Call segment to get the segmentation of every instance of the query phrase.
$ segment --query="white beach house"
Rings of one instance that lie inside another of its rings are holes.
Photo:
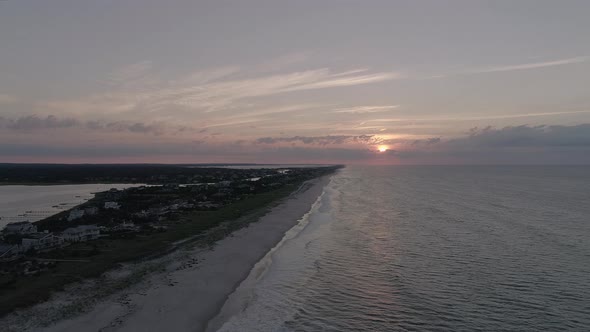
[[[78,219],[84,216],[85,212],[84,210],[78,209],[73,209],[75,210],[71,210],[67,218],[68,221],[72,221],[76,219]]]
[[[28,235],[22,239],[22,247],[23,251],[27,251],[31,249],[38,251],[48,251],[62,247],[64,243],[64,239],[60,237],[56,236],[52,233],[34,233]]]
[[[104,208],[107,209],[114,209],[118,210],[121,206],[119,203],[111,201],[109,201],[104,203]]]
[[[61,233],[61,237],[66,241],[71,242],[83,242],[96,239],[100,237],[100,231],[98,226],[92,225],[82,225],[75,227],[69,228],[65,230]]]

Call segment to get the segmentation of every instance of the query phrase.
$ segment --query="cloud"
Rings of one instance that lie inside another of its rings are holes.
[[[427,79],[437,79],[455,76],[481,74],[501,72],[505,72],[527,70],[558,66],[562,66],[571,64],[582,63],[590,60],[590,56],[579,56],[577,57],[567,58],[549,61],[524,63],[513,65],[498,65],[476,68],[469,70],[446,74],[441,74],[428,76]]]
[[[399,150],[412,150],[415,154],[442,153],[453,154],[459,151],[463,152],[474,151],[488,151],[495,150],[495,154],[507,149],[532,149],[577,148],[590,148],[590,124],[582,124],[573,126],[551,125],[530,126],[526,125],[495,128],[490,126],[482,128],[475,127],[463,136],[444,140],[438,137],[411,140],[405,138],[397,139],[373,140],[379,144],[388,144],[397,145]]]
[[[103,162],[107,161],[126,162],[203,163],[224,162],[250,162],[254,163],[267,162],[299,163],[303,160],[312,163],[332,163],[349,162],[356,163],[370,159],[372,154],[368,149],[354,149],[327,147],[323,148],[283,147],[275,147],[257,150],[239,143],[232,145],[217,145],[201,141],[194,141],[184,144],[169,144],[155,141],[149,144],[137,145],[120,142],[97,142],[91,146],[73,145],[61,144],[63,145],[48,144],[41,142],[33,144],[24,143],[12,144],[6,144],[0,141],[0,162],[31,161],[30,156],[35,156],[35,161],[52,162]]]
[[[439,137],[428,137],[430,138],[418,139],[383,139],[376,142],[376,144],[393,145],[404,146],[409,147],[428,146],[440,143],[443,140]]]
[[[57,135],[43,135],[43,139],[5,134],[0,142],[0,161],[7,162],[18,160],[33,161],[35,156],[45,161],[77,161],[160,162],[172,160],[176,162],[291,162],[368,163],[399,163],[412,164],[469,163],[484,164],[507,163],[590,163],[590,124],[573,126],[518,126],[499,128],[474,128],[463,136],[447,139],[432,137],[413,139],[406,137],[390,138],[373,135],[345,135],[266,137],[225,141],[210,138],[180,137],[172,140],[152,135],[122,140],[113,135],[105,136],[82,136],[77,140],[65,140]],[[104,130],[146,133],[161,130],[157,125],[139,123],[111,124],[73,121],[79,128],[83,126],[99,128],[91,131],[99,133]],[[70,126],[71,122],[54,119],[40,119],[33,121],[22,121],[35,127],[52,125],[59,128]],[[390,144],[390,150],[385,153],[376,153],[375,144]]]
[[[242,99],[266,96],[290,92],[367,84],[396,78],[394,73],[354,74],[339,75],[342,73],[333,73],[327,68],[318,69],[237,80],[211,82],[204,85],[171,87],[148,95],[148,102],[152,104],[172,103],[198,107],[203,107],[213,111]]]
[[[304,136],[282,137],[265,137],[259,138],[255,141],[260,144],[292,143],[301,143],[307,145],[318,145],[322,146],[331,145],[337,145],[349,143],[370,143],[373,139],[373,135],[359,135],[355,136],[345,135],[328,135],[326,136]]]
[[[509,114],[474,116],[469,116],[453,118],[440,118],[435,120],[454,121],[484,120],[505,119],[519,118],[530,117],[536,117],[551,116],[571,114],[579,114],[590,113],[589,109],[582,111],[572,111],[550,112],[527,113],[521,114]]]
[[[397,148],[389,153],[392,157],[403,162],[412,163],[496,164],[590,164],[590,123],[571,126],[543,125],[539,126],[510,126],[502,128],[485,127],[481,128],[474,128],[464,136],[446,140],[431,140],[415,145],[408,145]]]
[[[499,129],[489,127],[481,128],[472,128],[468,136],[451,140],[446,143],[450,147],[478,147],[511,148],[529,147],[540,148],[569,147],[590,147],[590,124],[582,124],[573,126],[551,125],[529,126],[525,125],[519,126],[510,126]]]
[[[340,108],[333,111],[333,113],[339,113],[360,114],[375,113],[386,112],[390,111],[394,109],[399,108],[399,105],[386,105],[382,106],[358,106],[346,108]]]
[[[149,73],[152,64],[141,62],[110,76],[116,90],[72,100],[50,101],[43,104],[54,112],[68,112],[72,114],[90,114],[107,112],[114,115],[130,114],[154,117],[158,115],[170,117],[177,113],[185,116],[189,114],[219,111],[240,107],[257,98],[301,91],[335,88],[370,84],[400,78],[400,74],[385,72],[370,72],[364,68],[347,71],[334,72],[327,68],[258,75],[254,76],[236,66],[227,66],[194,72],[175,80],[156,80],[154,75]]]
[[[389,138],[389,135],[379,136],[381,135],[328,135],[326,136],[303,136],[281,137],[262,137],[255,140],[256,144],[275,145],[281,146],[281,143],[286,143],[292,146],[296,145],[303,146],[307,145],[314,146],[321,146],[323,147],[332,145],[351,148],[355,149],[360,147],[364,149],[375,150],[375,146],[380,145],[388,145],[390,148],[395,147],[401,149],[413,149],[422,147],[426,147],[438,144],[442,142],[441,137],[412,138],[412,136],[408,135],[397,138]]]
[[[339,73],[328,75],[314,82],[298,84],[291,87],[286,87],[282,92],[316,89],[323,89],[328,88],[349,86],[367,84],[384,81],[403,78],[402,74],[394,73],[379,73],[359,75],[357,74],[351,74]]]
[[[507,114],[489,115],[467,116],[466,115],[450,117],[447,116],[443,117],[439,117],[397,118],[382,118],[370,119],[363,122],[361,124],[376,122],[380,123],[397,122],[406,122],[421,121],[426,122],[457,121],[465,121],[488,120],[513,119],[514,118],[539,117],[548,116],[554,116],[572,114],[585,114],[590,113],[590,110],[585,110],[581,111],[570,111],[548,112],[527,113],[519,114]]]
[[[0,117],[0,128],[3,128],[17,130],[33,130],[37,129],[58,128],[67,128],[79,126],[80,122],[74,119],[67,118],[65,119],[60,119],[53,115],[50,115],[46,117],[38,117],[33,115],[29,116],[20,117],[15,119],[11,119]]]
[[[357,67],[339,69],[303,67],[308,54],[293,54],[257,65],[245,66],[229,65],[197,70],[179,75],[171,79],[167,78],[165,69],[159,68],[150,61],[140,61],[108,73],[108,81],[101,91],[75,98],[42,100],[30,102],[22,112],[14,111],[9,115],[15,119],[23,114],[39,114],[38,121],[44,116],[52,114],[60,117],[60,122],[67,118],[76,119],[94,131],[105,130],[106,123],[115,123],[107,129],[119,128],[123,131],[163,135],[174,131],[171,127],[192,127],[196,129],[213,128],[247,139],[258,136],[260,131],[265,131],[266,135],[285,133],[310,136],[320,133],[337,131],[342,134],[354,134],[343,127],[353,127],[355,123],[342,118],[336,123],[330,117],[334,104],[317,103],[317,93],[302,95],[306,91],[318,91],[324,89],[336,89],[378,83],[403,77],[395,72],[373,71],[367,68]],[[393,109],[397,105],[373,105],[345,108],[346,104],[342,104],[337,111],[343,114],[368,114]],[[137,122],[145,126],[131,126]],[[158,123],[166,123],[165,127]]]
[[[500,72],[520,70],[524,70],[541,68],[571,64],[579,63],[587,61],[590,58],[587,56],[580,56],[576,57],[556,60],[552,61],[540,62],[527,63],[514,65],[500,66],[495,66],[484,68],[476,69],[469,72],[474,74],[479,73],[487,73]]]
[[[30,115],[12,119],[10,118],[0,117],[0,129],[6,129],[16,131],[27,132],[54,129],[61,129],[76,128],[86,130],[109,132],[124,132],[159,135],[166,133],[173,134],[188,131],[197,131],[194,128],[185,126],[175,126],[160,122],[145,123],[141,122],[111,121],[112,122],[94,120],[84,121],[72,118],[59,118],[53,115],[49,115],[45,117],[41,117],[34,115]]]

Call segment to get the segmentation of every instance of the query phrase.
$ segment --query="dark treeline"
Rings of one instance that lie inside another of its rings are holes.
[[[90,164],[77,165],[57,164],[0,164],[0,184],[62,184],[85,183],[144,183],[148,184],[179,183],[212,182],[222,179],[227,179],[235,175],[241,175],[246,171],[254,176],[264,172],[256,169],[243,169],[217,168],[213,165],[199,165],[199,167],[191,167],[184,165],[138,164],[112,164],[108,165]]]

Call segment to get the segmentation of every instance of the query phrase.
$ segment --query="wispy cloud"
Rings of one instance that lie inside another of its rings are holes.
[[[374,113],[387,112],[400,107],[398,106],[400,105],[386,105],[384,106],[359,106],[344,108],[340,108],[333,111],[333,113],[340,113],[359,114]]]
[[[522,63],[513,65],[495,65],[463,70],[442,74],[432,75],[425,78],[427,79],[437,79],[456,76],[482,74],[500,72],[505,72],[537,69],[542,68],[567,65],[586,62],[590,60],[590,56],[579,56],[575,57],[547,61]]]
[[[130,112],[139,113],[143,116],[156,113],[172,117],[179,108],[183,112],[215,112],[243,106],[253,99],[300,91],[324,89],[363,85],[401,78],[400,74],[385,72],[369,72],[366,68],[335,72],[326,68],[254,76],[236,66],[229,66],[198,71],[174,80],[154,80],[155,75],[150,73],[152,63],[142,62],[119,71],[109,79],[117,87],[113,91],[81,98],[76,100],[54,101],[46,103],[54,109],[71,110],[75,114],[85,113],[87,114],[108,112],[112,114]]]
[[[341,73],[333,73],[327,68],[319,69],[238,80],[222,81],[193,86],[178,86],[159,91],[153,95],[152,104],[165,103],[176,103],[198,107],[205,107],[210,111],[214,111],[221,107],[226,106],[240,99],[260,97],[290,92],[308,90],[332,88],[368,84],[398,78],[396,73],[367,73],[363,74],[355,73],[342,76]]]
[[[590,110],[585,110],[581,111],[572,111],[550,112],[527,113],[521,114],[507,114],[483,116],[471,116],[445,119],[450,121],[452,120],[456,121],[479,120],[486,120],[505,119],[518,118],[535,117],[550,116],[554,116],[570,114],[579,114],[590,113]]]
[[[585,62],[590,58],[587,56],[580,56],[576,57],[556,60],[551,61],[539,62],[527,63],[514,65],[498,66],[493,66],[485,68],[475,69],[467,73],[477,74],[475,73],[485,73],[500,72],[532,69],[564,65]]]
[[[321,107],[321,104],[295,104],[276,107],[245,107],[238,112],[227,115],[213,115],[209,120],[208,118],[205,127],[217,127],[234,126],[240,124],[259,123],[268,120],[279,120],[279,117],[283,118],[291,113],[296,113],[298,114],[304,111]]]
[[[265,144],[288,143],[298,143],[323,146],[328,145],[337,145],[349,143],[369,143],[373,141],[374,137],[371,135],[357,135],[353,136],[347,135],[329,135],[325,136],[305,136],[283,137],[263,137],[256,140],[257,143]]]
[[[589,114],[590,110],[583,110],[581,111],[571,111],[549,112],[528,113],[518,114],[509,114],[487,115],[469,116],[469,115],[437,117],[425,117],[419,118],[415,117],[399,118],[382,118],[370,119],[363,122],[360,124],[372,123],[405,122],[424,121],[422,122],[439,121],[465,121],[488,120],[513,119],[514,118],[539,117],[548,116],[555,116],[571,114]]]
[[[108,133],[119,132],[124,132],[159,135],[166,134],[177,134],[183,132],[196,132],[196,129],[186,126],[171,125],[161,122],[141,122],[119,121],[100,121],[94,120],[84,121],[73,118],[62,118],[52,115],[41,117],[33,115],[14,118],[10,118],[0,117],[0,129],[6,129],[19,132],[33,132],[58,129],[71,129],[88,130]]]
[[[403,78],[403,75],[396,73],[382,73],[366,74],[360,75],[356,73],[350,74],[339,73],[333,74],[328,74],[314,82],[298,84],[284,89],[283,91],[292,91],[329,88],[367,84],[384,81]]]

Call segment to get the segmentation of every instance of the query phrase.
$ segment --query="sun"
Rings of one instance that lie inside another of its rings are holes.
[[[388,147],[384,145],[380,145],[382,146],[378,146],[377,151],[378,149],[378,152],[382,153],[387,151],[388,149]]]

